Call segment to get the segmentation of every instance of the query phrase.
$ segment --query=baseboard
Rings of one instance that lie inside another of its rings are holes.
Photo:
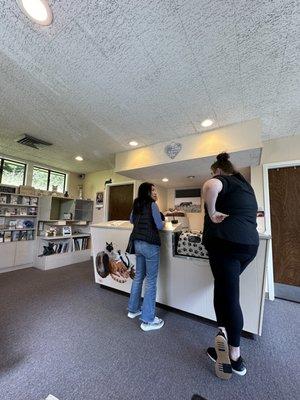
[[[33,267],[33,263],[28,263],[30,264],[25,264],[17,266],[8,267],[6,268],[0,269],[0,273],[3,273],[15,271],[23,269],[25,269]]]
[[[214,321],[204,317],[198,316],[176,308],[156,302],[156,306],[160,308],[177,314],[182,316],[199,322],[210,326],[217,327],[218,327],[217,322]],[[100,287],[112,292],[120,294],[128,298],[131,294],[124,292],[114,288],[99,284]],[[250,332],[244,331],[242,331],[241,336],[248,339],[254,339],[258,336]]]

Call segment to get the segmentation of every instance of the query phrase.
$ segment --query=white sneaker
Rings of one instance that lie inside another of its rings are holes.
[[[161,319],[157,317],[155,317],[154,321],[151,323],[147,323],[143,322],[140,326],[143,331],[146,331],[157,330],[163,327],[164,323],[165,322]]]
[[[128,312],[127,316],[129,317],[127,318],[133,319],[138,316],[142,314],[142,313],[143,312],[139,311],[135,313],[129,312]]]

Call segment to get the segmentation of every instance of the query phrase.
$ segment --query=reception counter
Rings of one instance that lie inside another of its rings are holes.
[[[215,321],[215,314],[213,306],[213,279],[208,260],[204,259],[182,256],[177,256],[174,252],[174,233],[181,230],[181,224],[174,225],[167,223],[161,234],[161,257],[158,281],[157,302],[189,313]],[[267,254],[269,247],[269,236],[260,233],[260,243],[257,256],[244,272],[241,277],[241,304],[244,315],[244,330],[254,334],[261,335],[262,329],[265,294],[265,287],[267,264]],[[91,234],[95,279],[96,283],[125,292],[129,293],[131,286],[131,278],[118,282],[115,276],[110,274],[106,278],[101,278],[97,271],[96,264],[96,258],[98,253],[106,250],[107,245],[111,244],[114,249],[111,254],[117,257],[120,252],[122,259],[129,263],[124,254],[132,227],[128,221],[111,221],[107,222],[91,225]],[[135,255],[129,255],[129,261],[135,266]]]

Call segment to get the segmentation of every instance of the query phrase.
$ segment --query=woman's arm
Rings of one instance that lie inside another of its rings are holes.
[[[130,216],[130,223],[133,224],[134,223],[133,220],[133,211],[131,211]]]
[[[216,211],[215,207],[217,198],[223,187],[223,186],[222,182],[218,179],[214,179],[214,178],[205,182],[204,186],[203,187],[203,195],[204,201],[207,207],[207,210],[211,220],[215,223],[219,223],[223,221],[228,215]]]
[[[159,209],[156,203],[154,202],[152,202],[151,206],[152,214],[155,224],[158,230],[162,230],[162,229],[164,225],[161,217]]]

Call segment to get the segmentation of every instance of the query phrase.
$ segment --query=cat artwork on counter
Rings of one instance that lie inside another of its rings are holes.
[[[129,278],[134,279],[135,273],[134,265],[133,265],[128,256],[127,253],[122,253],[121,250],[116,251],[113,246],[112,242],[108,243],[107,241],[105,249],[99,252],[96,257],[96,266],[97,272],[101,278],[105,278],[110,275],[112,279],[119,283],[125,283]]]

